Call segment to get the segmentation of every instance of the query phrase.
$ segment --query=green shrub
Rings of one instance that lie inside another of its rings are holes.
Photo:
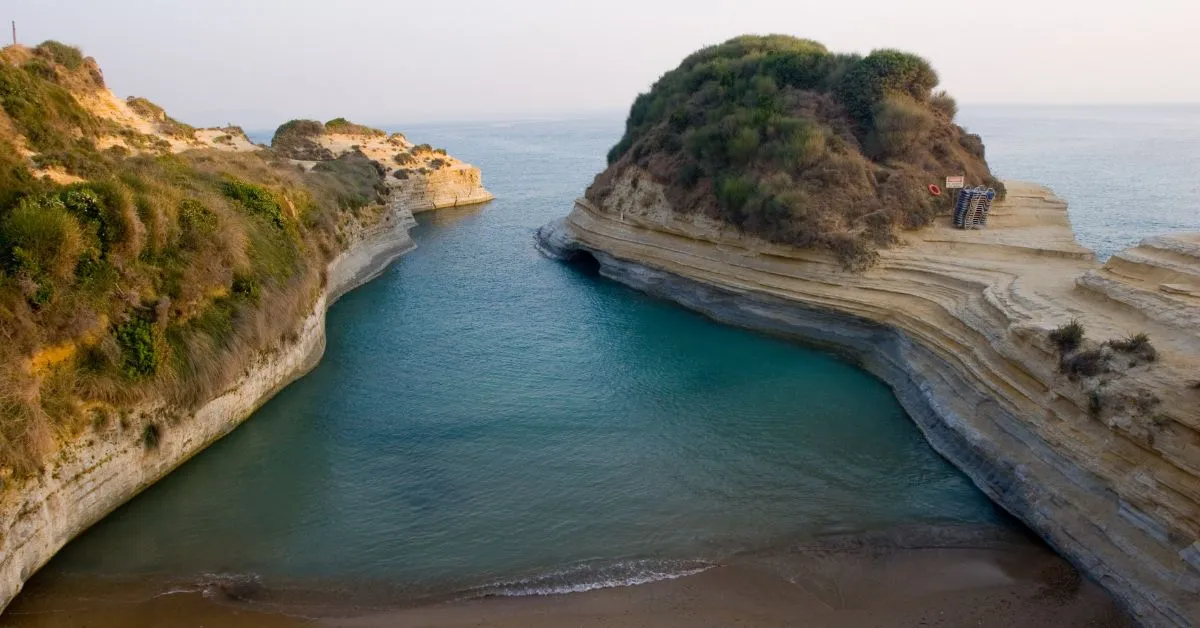
[[[31,71],[0,62],[0,101],[5,111],[28,140],[31,147],[37,152],[68,151],[77,149],[77,137],[87,140],[97,137],[102,126],[91,114],[84,110],[66,89],[38,75],[36,68]]]
[[[879,154],[888,157],[904,157],[925,143],[936,123],[931,110],[906,96],[891,95],[884,98],[876,108],[874,115],[874,129]]]
[[[321,122],[314,120],[296,119],[287,122],[278,127],[273,137],[272,145],[281,137],[297,136],[304,137],[313,137],[325,134],[325,127]]]
[[[153,324],[145,314],[137,314],[116,328],[114,335],[121,353],[121,370],[130,379],[139,379],[154,374],[158,366],[158,353],[155,341]]]
[[[21,158],[16,149],[10,142],[0,138],[0,208],[6,208],[11,206],[22,197],[35,193],[43,187],[43,183],[33,177],[26,165],[25,160]]]
[[[318,143],[316,139],[325,133],[325,127],[321,122],[313,120],[292,120],[278,127],[271,141],[272,148],[281,155],[293,159],[310,161],[315,160],[325,160],[334,158],[332,152]]]
[[[338,159],[317,163],[306,178],[314,186],[326,191],[334,197],[341,208],[355,209],[368,205],[382,202],[384,189],[384,174],[387,170],[377,166],[374,162],[357,151],[342,155]]]
[[[257,302],[261,295],[262,284],[258,279],[247,275],[239,274],[234,277],[231,287],[231,294],[236,298],[252,302]]]
[[[393,156],[393,161],[400,166],[406,166],[418,163],[418,161],[410,152],[399,152]]]
[[[38,45],[34,50],[36,54],[65,67],[69,70],[78,70],[84,64],[84,57],[80,49],[54,40],[48,40]]]
[[[344,118],[339,117],[324,123],[325,132],[331,133],[353,135],[377,137],[382,137],[386,135],[384,131],[351,122]]]
[[[1076,318],[1050,332],[1049,336],[1051,340],[1058,348],[1061,353],[1067,353],[1074,350],[1080,346],[1083,340],[1085,333],[1082,323],[1077,319]]]
[[[735,211],[742,210],[756,193],[756,187],[753,181],[740,177],[728,177],[719,181],[716,192],[718,200],[722,206]]]
[[[278,227],[284,227],[284,219],[281,206],[274,193],[264,187],[233,178],[229,179],[221,183],[221,192],[228,198],[234,201],[250,213],[259,215],[266,218]]]
[[[845,75],[836,90],[838,97],[849,113],[859,121],[864,127],[868,127],[877,106],[889,95],[904,95],[922,103],[929,101],[931,91],[938,83],[938,76],[927,61],[915,55],[891,49],[875,50],[854,64]]]
[[[0,250],[3,254],[5,269],[14,274],[25,273],[36,279],[44,275],[62,279],[71,275],[83,248],[83,238],[78,224],[55,195],[24,199],[0,221]]]
[[[127,186],[116,180],[91,181],[70,186],[62,192],[61,197],[66,208],[96,235],[100,249],[106,255],[119,251],[131,258],[139,257],[143,243],[144,229],[137,215],[136,206]]]

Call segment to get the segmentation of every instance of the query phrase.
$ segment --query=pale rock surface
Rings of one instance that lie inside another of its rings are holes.
[[[547,254],[565,259],[587,251],[601,263],[601,274],[732,324],[786,335],[836,350],[886,381],[931,443],[993,499],[1022,520],[1121,601],[1144,625],[1200,626],[1200,387],[1200,234],[1154,237],[1098,266],[1092,253],[1075,242],[1064,203],[1045,187],[1010,181],[1008,199],[995,207],[987,230],[954,230],[946,217],[927,229],[903,233],[904,243],[882,252],[878,265],[860,274],[844,271],[828,254],[767,243],[705,218],[673,212],[657,184],[631,167],[603,208],[579,199],[570,215],[539,230],[538,244]],[[1085,325],[1089,347],[1111,354],[1111,373],[1073,380],[1059,370],[1060,353],[1047,334],[1075,317]],[[1100,343],[1145,331],[1159,352],[1157,362],[1129,366],[1129,357]]]

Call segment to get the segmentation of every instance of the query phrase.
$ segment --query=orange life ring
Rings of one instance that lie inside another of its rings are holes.
[[[935,197],[941,195],[941,191],[940,187],[935,184],[930,184],[928,187],[929,192]]]

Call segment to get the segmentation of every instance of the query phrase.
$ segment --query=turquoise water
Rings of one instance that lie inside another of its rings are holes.
[[[329,312],[329,349],[318,369],[274,398],[246,424],[82,536],[47,567],[48,574],[192,579],[215,573],[255,574],[269,585],[321,586],[325,583],[369,583],[416,594],[457,591],[504,581],[511,590],[564,590],[683,572],[703,562],[816,534],[871,529],[925,522],[997,522],[999,513],[967,480],[930,449],[884,385],[852,366],[816,351],[722,325],[538,255],[532,241],[535,228],[567,212],[620,131],[620,121],[606,120],[407,129],[412,137],[435,142],[481,167],[498,200],[484,207],[424,214],[413,234],[420,246],[374,282],[348,295]]]

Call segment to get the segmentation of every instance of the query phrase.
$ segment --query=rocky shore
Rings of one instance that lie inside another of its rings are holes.
[[[197,409],[193,416],[178,418],[177,423],[162,431],[155,448],[146,448],[136,434],[130,434],[119,422],[82,435],[77,442],[64,446],[61,460],[31,485],[0,495],[0,611],[20,592],[24,582],[70,540],[232,430],[281,389],[313,369],[325,350],[325,310],[344,294],[379,275],[400,256],[416,247],[408,232],[416,223],[406,205],[395,202],[377,224],[357,231],[347,249],[328,264],[325,288],[315,301],[311,313],[298,323],[292,342],[250,364],[230,390]]]
[[[944,217],[933,227],[902,234],[906,241],[882,252],[879,263],[863,273],[846,272],[829,254],[768,244],[700,216],[676,214],[652,179],[629,171],[642,185],[620,180],[604,208],[580,198],[570,216],[543,227],[536,236],[541,250],[561,260],[592,256],[607,277],[729,323],[815,343],[843,354],[887,382],[932,445],[988,494],[1109,591],[1145,625],[1188,626],[1200,621],[1200,393],[1200,328],[1192,323],[1200,301],[1200,235],[1163,236],[1117,256],[1101,267],[1074,239],[1064,203],[1043,187],[1010,181],[1008,200],[995,208],[986,231],[955,231]],[[1068,377],[1049,332],[1075,318],[1083,324],[1091,345],[1115,366],[1102,373]],[[1142,365],[1113,352],[1104,341],[1146,332],[1157,350],[1157,361]]]

